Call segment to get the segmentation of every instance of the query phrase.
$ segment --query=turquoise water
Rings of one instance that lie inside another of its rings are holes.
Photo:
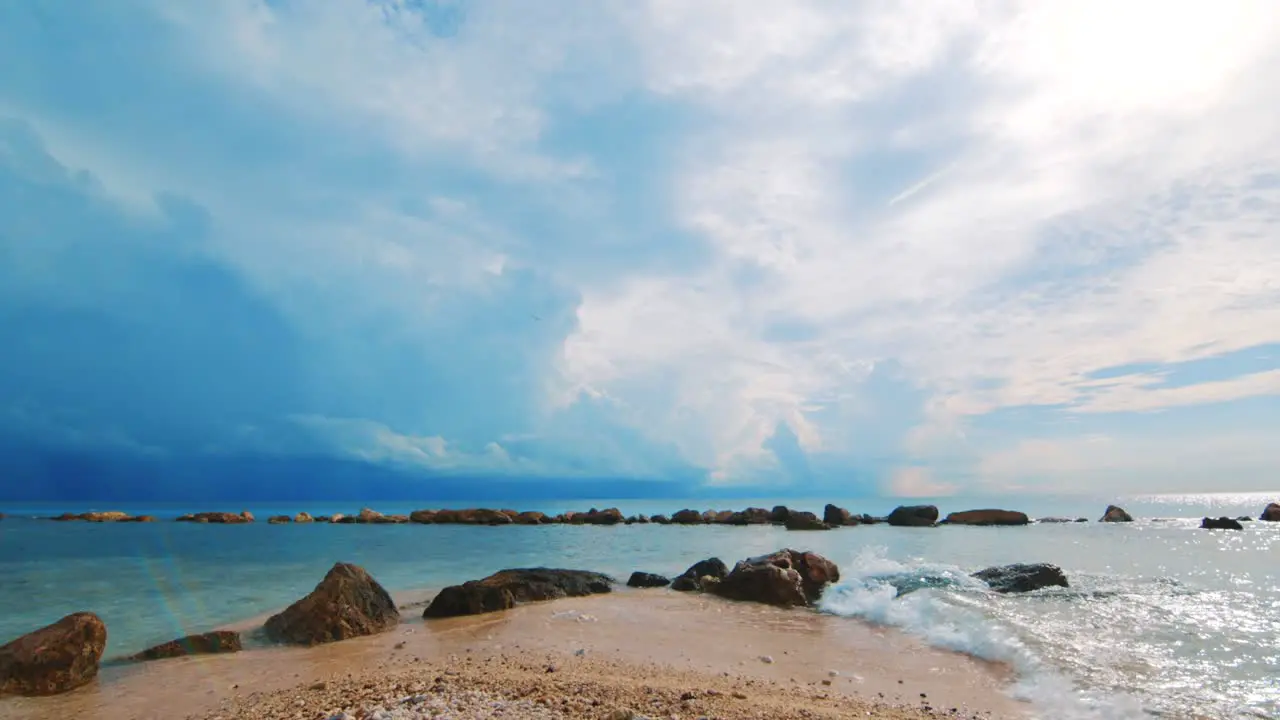
[[[11,516],[0,525],[0,642],[79,610],[98,612],[110,628],[109,656],[131,653],[150,644],[273,611],[308,592],[335,560],[361,564],[391,590],[434,588],[517,566],[546,565],[601,570],[623,578],[635,569],[675,574],[696,561],[715,554],[728,562],[788,546],[814,549],[839,563],[844,578],[823,597],[822,611],[900,627],[937,645],[1012,663],[1021,677],[1013,692],[1034,701],[1046,718],[1280,717],[1280,523],[1246,522],[1244,532],[1198,530],[1201,515],[1257,515],[1274,494],[1132,497],[1117,500],[1139,520],[1129,526],[1094,523],[1111,498],[939,498],[941,511],[993,506],[1021,509],[1034,516],[1086,516],[1092,522],[1012,528],[849,528],[823,533],[795,533],[772,527],[581,526],[489,527],[397,525],[266,525],[266,515],[304,510],[317,514],[358,511],[349,506],[99,507],[170,518],[190,510],[251,510],[260,522],[249,525],[55,523],[27,518],[89,507],[0,507]],[[1044,561],[1064,567],[1073,587],[1022,596],[994,596],[967,574],[991,564]],[[549,512],[615,505],[628,514],[775,504],[751,499],[732,501],[561,502],[533,508]],[[895,501],[838,501],[855,512],[886,514]],[[825,500],[788,501],[790,507],[820,512]],[[369,503],[381,512],[408,512],[408,505]]]

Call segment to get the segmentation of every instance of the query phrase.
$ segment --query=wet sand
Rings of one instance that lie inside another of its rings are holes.
[[[602,717],[626,703],[659,701],[664,717],[791,717],[868,717],[928,717],[924,705],[946,714],[986,713],[997,718],[1025,717],[1027,707],[1002,692],[1012,676],[1006,667],[931,648],[894,630],[804,610],[785,610],[663,590],[622,590],[608,595],[526,605],[504,613],[431,621],[420,620],[421,605],[407,604],[401,625],[389,633],[312,648],[250,647],[241,653],[104,667],[97,683],[58,697],[0,700],[0,716],[38,720],[78,717],[112,720],[190,717],[325,718],[367,694],[372,701],[447,688],[468,689],[505,701],[556,705],[554,714],[541,715],[514,707],[504,717]],[[697,702],[679,699],[693,691]]]

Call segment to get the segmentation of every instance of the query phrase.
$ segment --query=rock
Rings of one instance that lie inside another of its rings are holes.
[[[206,633],[184,637],[145,650],[131,657],[132,660],[144,661],[193,655],[229,653],[242,651],[241,637],[237,631],[214,631]]]
[[[180,516],[177,521],[182,522],[186,522],[220,524],[242,524],[254,522],[254,516],[246,511],[240,514],[225,512],[204,512]]]
[[[382,515],[371,520],[369,524],[407,524],[409,521],[409,515],[396,514],[394,515]]]
[[[756,525],[764,525],[772,523],[772,515],[770,511],[763,508],[750,507],[745,510],[733,513],[724,521],[724,524],[737,526]]]
[[[1071,523],[1074,521],[1070,518],[1058,517],[1044,517],[1036,520],[1037,523],[1044,524],[1052,524]]]
[[[943,523],[957,525],[994,526],[1010,526],[1027,525],[1029,521],[1028,516],[1021,512],[996,509],[979,509],[952,513],[948,514]]]
[[[824,509],[823,522],[828,525],[835,526],[855,525],[857,522],[856,518],[847,510],[839,507],[833,504],[827,504]]]
[[[287,524],[292,522],[292,518],[287,515],[278,515],[272,516],[268,519],[268,524]]]
[[[938,520],[939,513],[937,507],[930,505],[922,505],[918,506],[900,506],[894,509],[887,518],[887,523],[892,526],[923,527],[933,526]]]
[[[122,520],[122,522],[145,523],[152,523],[157,522],[157,517],[150,515],[138,515]]]
[[[873,525],[878,524],[886,523],[886,518],[872,516],[864,513],[858,517],[859,524]]]
[[[806,530],[830,530],[831,526],[826,524],[813,513],[805,511],[791,511],[785,524],[787,530],[805,531]]]
[[[729,524],[729,521],[734,517],[735,512],[731,510],[723,510],[715,512],[714,522],[717,524]]]
[[[1219,529],[1240,530],[1244,529],[1240,522],[1229,517],[1225,517],[1214,518],[1204,517],[1200,526],[1201,529]]]
[[[1060,568],[1051,564],[1040,563],[1036,564],[1014,564],[987,568],[972,575],[986,582],[992,590],[1001,593],[1022,593],[1053,586],[1068,587],[1067,578]]]
[[[479,508],[458,510],[446,509],[437,511],[434,517],[434,523],[439,524],[494,525],[508,525],[513,523],[512,517],[498,510]]]
[[[393,628],[399,623],[399,613],[394,602],[386,590],[361,567],[346,563],[336,563],[310,594],[296,602],[280,613],[269,618],[264,626],[267,636],[274,641],[300,645],[313,645],[379,633]]]
[[[719,580],[727,576],[729,571],[724,562],[718,558],[713,557],[696,563],[689,568],[672,582],[671,587],[675,591],[687,592],[704,590],[702,579],[709,577]]]
[[[302,524],[315,522],[315,518],[305,511],[297,513],[293,520],[294,523],[300,523]]]
[[[254,522],[255,518],[253,514],[247,510],[243,510],[240,515],[241,522],[250,523]]]
[[[1123,509],[1113,505],[1109,505],[1106,509],[1103,516],[1099,522],[1132,522],[1133,518]]]
[[[88,512],[81,515],[81,519],[90,522],[116,522],[128,520],[130,516],[126,513],[119,511],[105,511],[101,512]]]
[[[1240,522],[1251,522],[1255,519],[1249,516],[1239,516],[1234,519]]]
[[[366,507],[367,508],[362,508],[356,516],[356,522],[363,524],[370,523],[384,516],[379,512]]]
[[[1280,522],[1280,504],[1273,502],[1268,504],[1260,516],[1258,520],[1273,522]]]
[[[605,510],[598,510],[593,508],[586,513],[576,514],[573,521],[593,525],[615,525],[623,522],[624,518],[621,512],[616,508],[609,508]]]
[[[435,522],[437,511],[422,509],[412,511],[409,515],[409,522],[419,524],[431,524]]]
[[[646,515],[640,514],[635,517],[635,522],[638,524],[650,524],[650,518]]]
[[[775,507],[771,510],[770,517],[770,522],[775,523],[784,524],[788,518],[791,512],[791,510],[785,506],[781,505]]]
[[[342,513],[336,513],[330,517],[330,523],[342,523],[347,517]]]
[[[100,618],[92,613],[82,612],[66,616],[52,624],[16,639],[0,647],[0,696],[9,694],[36,696],[57,694],[85,685],[96,677],[107,640],[107,630]]]
[[[613,579],[603,574],[587,571],[541,568],[504,570],[482,579],[444,588],[423,612],[423,618],[435,618],[477,614],[507,609],[520,602],[540,601],[612,592]]]
[[[695,510],[689,509],[684,509],[677,512],[671,516],[671,523],[676,524],[703,524],[703,519],[702,514]]]
[[[671,520],[665,515],[661,514],[657,514],[650,518],[653,524],[666,525],[671,524]]]
[[[627,587],[640,588],[647,588],[664,587],[670,584],[671,580],[661,575],[650,573],[637,571],[632,573],[627,582]]]
[[[338,514],[334,516],[332,523],[341,524],[357,524],[360,520],[355,516]]]
[[[532,525],[545,524],[550,521],[544,513],[535,511],[526,511],[517,514],[513,520],[514,524],[527,525]]]
[[[730,599],[759,602],[779,606],[805,606],[817,600],[828,583],[839,581],[839,569],[834,563],[814,553],[785,549],[768,555],[747,559],[736,564],[733,570],[710,590],[716,594]]]

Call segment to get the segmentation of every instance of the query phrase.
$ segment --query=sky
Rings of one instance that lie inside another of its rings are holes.
[[[1264,490],[1280,481],[1280,83],[1280,5],[1270,0],[1064,2],[633,0],[106,0],[90,3],[0,3],[0,452],[15,487],[51,483],[47,457],[77,457],[92,467],[148,462],[171,469],[147,480],[160,496],[185,482],[179,469],[259,460],[363,467],[432,483],[676,481],[703,488],[825,488],[902,497],[973,493]]]

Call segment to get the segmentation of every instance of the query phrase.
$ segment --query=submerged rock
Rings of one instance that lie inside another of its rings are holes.
[[[1280,504],[1273,502],[1267,505],[1258,520],[1273,522],[1280,522]]]
[[[312,592],[280,613],[269,618],[264,626],[267,636],[274,641],[300,645],[313,645],[380,633],[397,626],[400,616],[395,604],[386,590],[361,567],[346,563],[336,563]]]
[[[921,505],[917,506],[900,506],[894,509],[887,518],[887,524],[894,526],[919,527],[931,527],[937,522],[939,514],[937,507],[930,505]]]
[[[1071,523],[1075,521],[1071,518],[1059,517],[1044,517],[1036,520],[1037,523],[1044,524],[1050,524]]]
[[[269,517],[268,524],[288,524],[292,522],[292,518],[287,515],[278,515]]]
[[[973,574],[973,576],[986,582],[992,590],[1002,593],[1024,593],[1051,586],[1068,587],[1068,581],[1062,570],[1057,566],[1045,563],[1035,564],[1015,564],[988,568]]]
[[[833,527],[825,523],[821,520],[813,513],[805,511],[792,511],[789,516],[785,524],[787,530],[803,531],[810,530],[829,530]]]
[[[839,569],[834,563],[815,553],[784,549],[771,554],[748,559],[737,563],[732,571],[710,589],[715,594],[731,599],[758,602],[781,606],[805,606],[817,600],[828,583],[839,581]]]
[[[671,584],[671,580],[664,576],[651,573],[637,571],[632,573],[627,582],[627,587],[638,588],[647,588],[664,587]]]
[[[542,568],[504,570],[482,579],[444,588],[432,601],[424,611],[423,618],[436,618],[478,614],[508,609],[521,602],[540,601],[612,592],[613,579],[604,574],[587,571]]]
[[[1117,506],[1109,505],[1106,509],[1099,522],[1132,522],[1133,518],[1123,509]]]
[[[40,696],[62,693],[89,683],[97,676],[99,665],[107,640],[107,630],[100,618],[93,613],[81,612],[64,617],[58,621],[14,640],[0,647],[0,695],[12,694],[30,696]]]
[[[230,653],[242,650],[240,633],[232,631],[213,631],[179,638],[148,649],[134,655],[131,659],[138,661],[144,661],[194,655]]]
[[[997,509],[980,509],[952,513],[948,514],[943,523],[957,525],[994,526],[1011,526],[1026,525],[1030,522],[1026,513]]]
[[[700,591],[707,589],[705,579],[709,578],[716,582],[727,576],[729,571],[724,562],[717,557],[713,557],[696,563],[690,567],[673,581],[670,587],[674,590],[684,592]]]
[[[1219,529],[1244,530],[1240,522],[1229,517],[1224,517],[1215,518],[1204,517],[1200,526],[1201,529]]]

